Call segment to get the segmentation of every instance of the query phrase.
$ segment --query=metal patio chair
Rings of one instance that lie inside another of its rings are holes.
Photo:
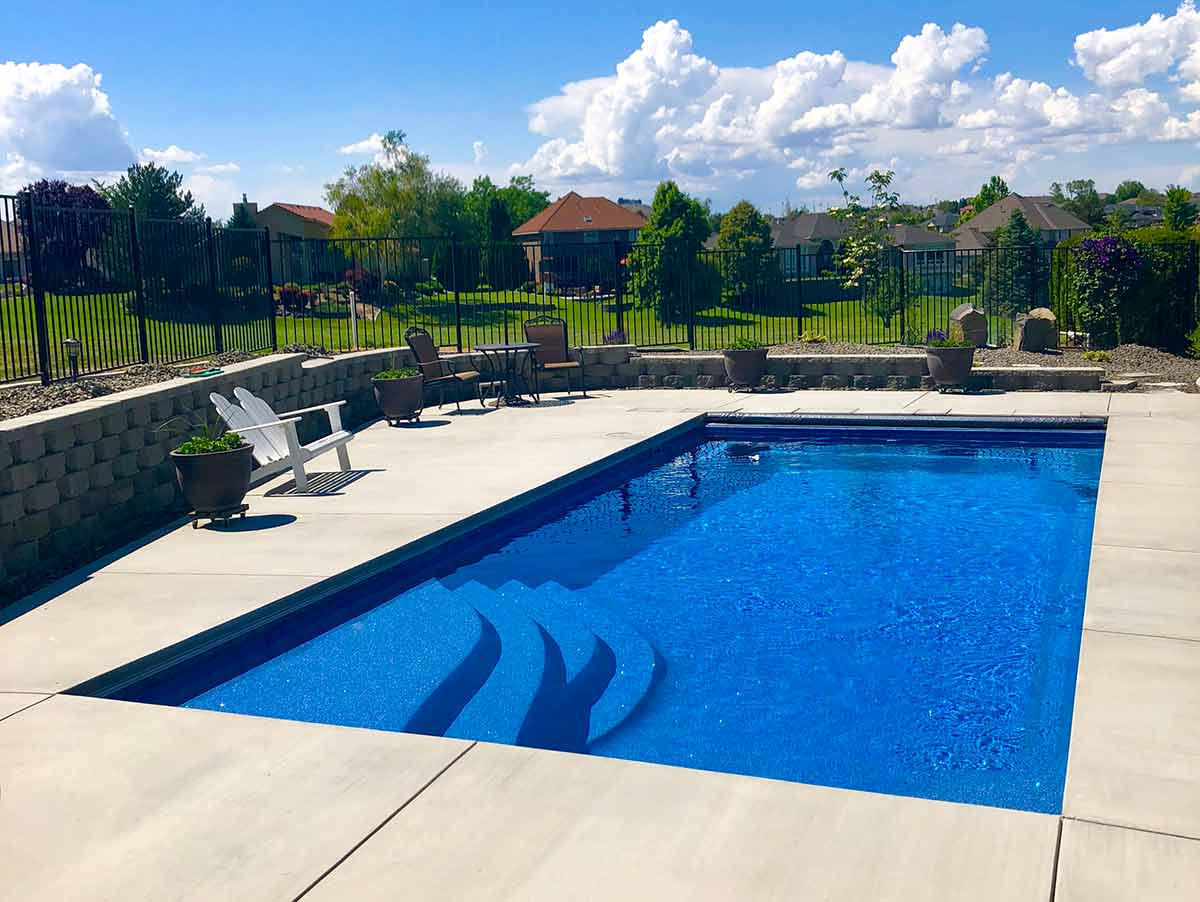
[[[563,374],[566,378],[568,396],[571,390],[571,372],[578,372],[578,387],[583,397],[587,398],[583,352],[580,348],[571,349],[569,345],[567,324],[564,319],[548,315],[540,315],[526,321],[523,326],[526,341],[539,345],[532,355],[532,367],[534,379],[534,396],[540,399],[540,374]]]
[[[418,325],[407,328],[403,337],[417,360],[417,364],[424,378],[424,385],[437,388],[439,392],[439,407],[445,403],[445,395],[447,388],[454,386],[454,398],[457,410],[461,411],[460,398],[462,385],[473,386],[473,393],[480,403],[484,407],[480,372],[473,370],[456,371],[452,362],[441,358],[437,347],[428,331]]]

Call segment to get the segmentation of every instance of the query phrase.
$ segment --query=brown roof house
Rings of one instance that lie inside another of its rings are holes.
[[[1032,228],[1038,232],[1044,244],[1052,247],[1060,241],[1091,230],[1090,225],[1056,204],[1048,197],[1028,197],[1016,194],[1010,194],[982,211],[952,233],[959,250],[976,250],[992,246],[995,231],[1008,223],[1013,213],[1020,210]]]
[[[260,210],[257,203],[248,202],[244,194],[241,203],[234,204],[234,209],[244,208],[259,226],[269,230],[272,241],[272,263],[273,277],[277,283],[289,281],[303,282],[324,274],[312,271],[311,259],[325,259],[325,254],[304,254],[303,239],[328,239],[335,214],[318,206],[275,202]],[[286,239],[295,243],[288,252],[283,251],[289,242],[278,239]]]
[[[639,210],[621,205],[603,197],[584,197],[572,191],[562,197],[512,231],[513,236],[526,246],[531,269],[537,282],[562,287],[602,286],[616,274],[613,259],[617,246],[635,243],[647,219]]]
[[[21,260],[23,241],[21,231],[16,221],[0,220],[0,281],[15,281],[21,279],[24,275],[24,265]]]

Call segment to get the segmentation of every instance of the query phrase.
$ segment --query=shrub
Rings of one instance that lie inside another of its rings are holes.
[[[757,350],[766,347],[762,342],[748,337],[739,337],[729,343],[728,350]]]
[[[431,279],[424,281],[418,281],[415,286],[416,290],[421,294],[430,296],[441,293],[444,289],[437,279]]]
[[[1087,350],[1082,353],[1082,358],[1090,362],[1111,362],[1112,356],[1109,352],[1100,350]]]
[[[538,287],[536,283],[532,281],[524,281],[520,287],[520,291],[527,294],[536,294],[538,291]]]
[[[363,297],[373,297],[377,292],[380,284],[378,275],[361,267],[355,267],[345,271],[343,281],[353,288],[356,293]]]
[[[284,283],[279,292],[279,301],[284,310],[293,313],[300,313],[309,306],[313,297],[312,292],[303,289],[295,283]]]
[[[1132,324],[1135,317],[1133,306],[1134,294],[1142,274],[1143,260],[1137,249],[1124,238],[1112,235],[1082,240],[1076,255],[1072,278],[1075,311],[1080,322],[1090,335],[1093,344],[1112,346],[1120,342],[1127,333],[1133,331]]]
[[[948,337],[945,333],[940,330],[929,330],[926,335],[925,343],[928,347],[935,348],[952,348],[973,347],[972,343],[964,339],[956,339]]]
[[[626,333],[622,330],[618,329],[603,336],[602,341],[603,345],[622,345],[628,343]]]
[[[182,455],[193,455],[224,452],[235,450],[243,446],[246,442],[241,436],[235,433],[226,433],[218,437],[212,437],[204,435],[190,437],[178,446],[176,452]]]
[[[1189,352],[1193,358],[1200,359],[1200,325],[1199,325],[1189,333],[1187,337],[1189,344]]]
[[[799,337],[799,342],[810,343],[826,343],[829,339],[823,334],[804,330]]]
[[[406,368],[392,369],[382,371],[376,374],[373,378],[380,381],[410,378],[420,375],[418,370],[407,366]]]

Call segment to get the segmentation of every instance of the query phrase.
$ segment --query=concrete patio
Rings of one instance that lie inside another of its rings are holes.
[[[1200,397],[1178,394],[1024,393],[954,396],[923,392],[798,392],[747,396],[704,390],[613,391],[541,407],[431,416],[423,429],[366,428],[350,446],[356,478],[325,493],[294,495],[283,476],[255,490],[246,523],[226,531],[173,525],[3,612],[0,627],[0,900],[55,899],[610,899],[1031,899],[1082,901],[1192,899],[1200,882],[1200,428]],[[560,476],[583,473],[715,411],[1082,416],[1109,417],[1092,553],[1063,817],[828,788],[499,745],[291,722],[60,694],[86,680],[396,551],[423,547],[499,515]]]

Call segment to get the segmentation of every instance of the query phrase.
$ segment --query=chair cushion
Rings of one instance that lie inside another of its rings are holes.
[[[462,371],[453,374],[453,378],[459,381],[471,381],[479,378],[480,374],[478,371]]]
[[[562,370],[574,368],[580,368],[581,364],[577,361],[567,361],[563,362],[554,362],[541,364],[541,369],[546,370]]]

